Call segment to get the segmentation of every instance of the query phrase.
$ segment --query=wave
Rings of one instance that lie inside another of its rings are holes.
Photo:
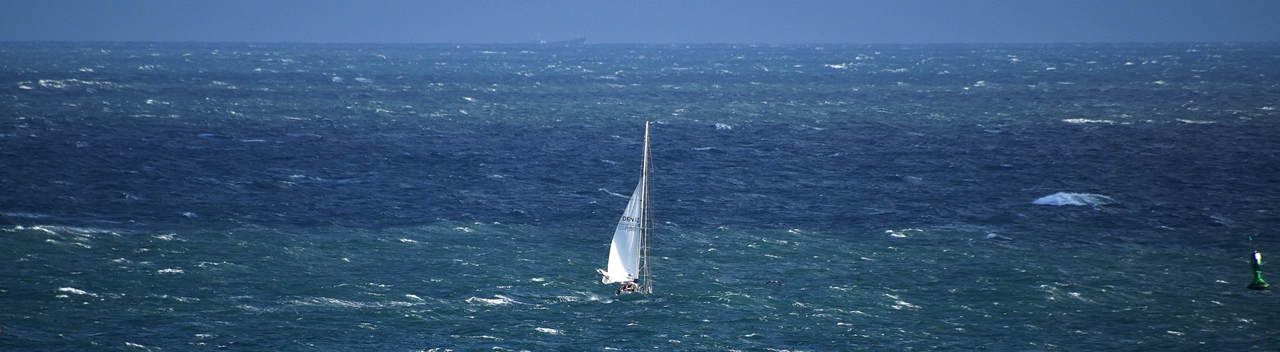
[[[0,214],[6,217],[17,218],[38,219],[49,218],[52,216],[45,214],[25,212],[4,212]]]
[[[117,235],[121,234],[116,231],[105,229],[82,227],[51,225],[42,225],[24,226],[18,225],[12,229],[16,231],[21,231],[25,230],[42,232],[53,235],[73,235],[81,237],[92,237],[92,235],[99,235],[104,234]]]
[[[539,327],[535,329],[536,331],[548,334],[555,335],[561,335],[563,331],[559,330],[550,328]]]
[[[99,296],[97,294],[91,293],[83,290],[70,287],[61,287],[56,291],[61,292],[70,293],[80,295],[85,295],[95,297]]]
[[[1043,205],[1051,205],[1056,206],[1069,205],[1082,206],[1087,205],[1097,207],[1095,206],[1117,203],[1114,199],[1103,195],[1084,193],[1075,193],[1059,192],[1035,200],[1032,204]]]
[[[495,295],[495,298],[489,299],[487,298],[471,297],[465,300],[465,302],[473,304],[478,304],[491,306],[498,305],[507,305],[515,303],[520,304],[520,303],[508,297],[501,295]]]
[[[629,195],[625,195],[609,191],[609,190],[602,188],[601,188],[597,190],[607,193],[607,194],[623,198],[628,198],[629,200],[630,196]]]
[[[310,306],[360,309],[398,307],[407,307],[419,305],[421,300],[419,297],[419,303],[399,301],[373,302],[364,302],[325,297],[311,297],[304,300],[294,300],[286,302],[286,304],[302,306]]]
[[[1115,124],[1118,122],[1110,120],[1086,119],[1082,118],[1077,118],[1073,119],[1063,119],[1062,121],[1066,123],[1077,124]]]

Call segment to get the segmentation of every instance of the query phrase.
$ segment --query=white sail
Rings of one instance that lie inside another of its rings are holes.
[[[652,292],[647,262],[648,247],[647,240],[649,222],[648,213],[649,129],[649,125],[646,121],[643,159],[641,177],[616,228],[610,247],[607,270],[597,270],[603,275],[602,282],[606,284],[622,283],[623,287],[619,291],[646,293]]]
[[[607,270],[602,280],[605,284],[631,282],[640,278],[639,273],[640,266],[641,222],[644,200],[644,186],[642,182],[636,188],[631,197],[627,207],[617,225],[610,248]]]

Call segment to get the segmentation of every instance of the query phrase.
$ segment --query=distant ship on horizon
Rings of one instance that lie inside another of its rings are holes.
[[[553,41],[541,40],[537,42],[537,44],[558,45],[584,45],[586,41],[586,38],[577,38],[573,39],[559,41]]]

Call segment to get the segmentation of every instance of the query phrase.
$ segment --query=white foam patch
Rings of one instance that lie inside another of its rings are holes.
[[[157,273],[164,274],[182,274],[185,272],[184,271],[180,269],[176,269],[168,268],[166,269],[158,270]]]
[[[60,234],[64,233],[67,234],[87,236],[97,234],[117,234],[112,231],[103,229],[78,227],[47,225],[38,225],[27,228],[31,230],[42,231],[51,234]]]
[[[623,198],[630,198],[630,196],[617,193],[609,191],[609,190],[602,188],[601,188],[597,190],[602,191],[610,195]]]
[[[43,79],[38,81],[38,83],[41,87],[58,89],[65,88],[66,84],[62,81],[58,80],[51,80]]]
[[[899,310],[906,308],[907,309],[919,309],[920,307],[902,300],[897,296],[889,294],[884,294],[885,296],[890,298],[895,301],[891,308]]]
[[[36,219],[49,218],[50,216],[46,214],[35,213],[23,212],[5,212],[0,214],[7,217],[21,218]]]
[[[1051,205],[1056,206],[1069,205],[1082,206],[1086,205],[1093,206],[1117,203],[1114,199],[1103,195],[1084,193],[1075,193],[1059,192],[1035,200],[1032,204],[1043,205]]]
[[[924,231],[920,229],[911,228],[907,228],[909,229],[905,229],[893,230],[892,229],[884,231],[892,237],[899,238],[906,238],[914,234],[918,234]]]
[[[408,307],[421,304],[421,302],[416,303],[412,302],[397,301],[379,302],[363,302],[324,297],[313,297],[303,300],[294,300],[286,302],[288,304],[304,306],[313,306],[343,308],[365,309],[370,308],[403,307]],[[416,296],[410,295],[406,295],[406,298],[413,298],[422,300]]]
[[[515,303],[520,303],[515,301],[508,297],[501,295],[495,295],[495,298],[490,299],[488,298],[471,297],[465,300],[465,302],[473,304],[477,304],[493,306],[498,305],[507,305]]]
[[[99,295],[82,290],[70,287],[63,287],[58,289],[58,292],[62,292],[80,295],[85,295],[95,297]]]
[[[1078,124],[1116,124],[1116,121],[1110,120],[1102,120],[1088,119],[1079,118],[1075,119],[1063,119],[1062,121],[1067,123]]]
[[[539,327],[535,329],[536,331],[548,334],[555,335],[561,335],[562,331],[556,329]]]
[[[176,234],[174,233],[169,233],[171,234],[162,235],[152,236],[153,238],[162,240],[167,241],[172,241],[176,239]]]

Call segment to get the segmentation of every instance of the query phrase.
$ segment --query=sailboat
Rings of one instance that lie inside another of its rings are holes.
[[[602,284],[621,284],[615,294],[628,293],[638,293],[645,294],[652,293],[651,277],[647,263],[648,249],[648,237],[651,221],[649,217],[648,180],[650,167],[649,130],[649,122],[646,120],[642,169],[640,180],[629,201],[618,223],[610,246],[607,269],[596,269],[603,276]]]

